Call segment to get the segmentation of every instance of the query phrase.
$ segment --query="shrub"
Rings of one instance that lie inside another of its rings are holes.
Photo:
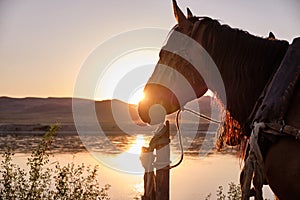
[[[219,187],[216,194],[217,198],[217,200],[240,200],[242,196],[241,192],[240,185],[237,185],[233,183],[229,183],[229,189],[226,195],[225,193],[224,195],[223,186],[219,186]],[[210,200],[211,198],[211,194],[209,194],[206,198],[206,200]]]
[[[232,182],[227,185],[229,185],[229,189],[227,193],[228,194],[224,194],[223,190],[223,186],[219,186],[219,187],[216,194],[217,198],[217,200],[240,200],[242,197],[242,193],[241,188],[239,184],[236,184]],[[210,200],[211,198],[211,194],[210,194],[204,199],[206,200]],[[263,199],[266,200],[270,200],[268,199]]]
[[[47,200],[51,199],[60,200],[66,200],[70,199],[79,200],[109,200],[108,191],[111,185],[105,185],[102,189],[99,185],[97,178],[98,166],[93,167],[82,164],[77,166],[73,163],[69,163],[65,167],[56,162],[55,169],[48,167],[49,161],[49,156],[48,151],[57,131],[58,126],[52,126],[43,137],[40,143],[33,151],[28,159],[27,165],[29,169],[26,171],[15,164],[12,161],[13,154],[10,149],[4,152],[3,156],[3,160],[1,163],[0,178],[0,199],[7,200],[14,200],[18,199],[31,200]]]

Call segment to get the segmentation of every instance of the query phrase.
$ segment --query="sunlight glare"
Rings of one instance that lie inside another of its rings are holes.
[[[142,180],[141,182],[137,184],[134,186],[136,191],[140,194],[143,194],[144,192],[144,183]]]
[[[144,172],[144,168],[142,166],[140,159],[141,150],[142,146],[145,146],[146,142],[144,136],[142,135],[137,135],[133,141],[129,149],[122,153],[116,156],[112,157],[107,157],[109,163],[113,166],[117,166],[117,169],[121,169],[125,172],[142,173]]]
[[[140,155],[141,153],[141,149],[144,145],[145,146],[146,143],[144,138],[143,135],[137,135],[136,138],[135,142],[133,142],[133,143],[130,148],[130,149],[127,150],[128,153],[136,154]]]
[[[141,49],[136,49],[125,53],[121,55],[116,57],[105,69],[99,78],[95,91],[94,96],[94,100],[118,99],[128,103],[137,104],[141,97],[142,89],[151,75],[159,59],[158,55],[160,49],[156,48],[145,48]]]
[[[213,97],[214,95],[214,93],[210,90],[208,90],[204,95],[204,96],[208,96]]]
[[[133,93],[133,96],[132,94],[129,100],[130,105],[131,104],[135,104],[137,105],[140,101],[144,99],[145,95],[143,91],[143,87],[141,88],[140,88]]]

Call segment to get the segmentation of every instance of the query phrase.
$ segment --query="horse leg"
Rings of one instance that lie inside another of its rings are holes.
[[[270,148],[266,156],[265,161],[265,171],[270,187],[278,198],[281,200],[300,200],[300,158],[299,160],[300,153],[300,142],[294,139],[285,137],[281,139],[276,143],[272,146]]]

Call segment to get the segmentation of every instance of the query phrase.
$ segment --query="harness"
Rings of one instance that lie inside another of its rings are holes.
[[[262,200],[262,188],[263,184],[266,179],[264,172],[263,158],[265,153],[262,146],[259,146],[259,139],[261,134],[266,134],[271,136],[291,136],[300,141],[300,129],[294,127],[289,125],[285,124],[284,120],[290,101],[293,96],[295,88],[300,76],[300,38],[296,38],[289,47],[278,69],[263,92],[256,104],[250,118],[253,119],[252,126],[252,130],[249,142],[249,150],[248,157],[246,158],[244,167],[241,173],[240,179],[242,190],[242,200],[248,200],[251,196],[255,196],[255,199]],[[254,188],[250,190],[251,184],[252,181]]]

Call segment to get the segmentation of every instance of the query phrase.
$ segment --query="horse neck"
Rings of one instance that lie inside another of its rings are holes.
[[[211,42],[207,42],[205,48],[211,56],[218,68],[223,79],[227,98],[227,108],[231,115],[243,126],[246,122],[254,106],[256,101],[259,97],[268,81],[279,66],[284,56],[288,46],[288,42],[279,40],[273,41],[256,37],[242,31],[230,28],[227,26],[218,30],[222,33],[214,33],[208,37]]]

